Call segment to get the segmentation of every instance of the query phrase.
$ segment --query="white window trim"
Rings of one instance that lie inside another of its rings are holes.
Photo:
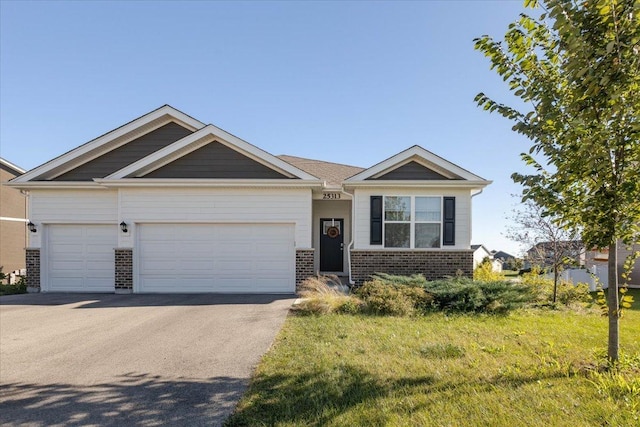
[[[440,195],[402,195],[390,194],[383,196],[382,207],[383,207],[382,218],[383,227],[382,232],[382,241],[384,249],[404,249],[435,250],[443,249],[443,222],[442,217],[444,206],[444,196]],[[415,248],[415,224],[440,224],[439,242],[439,246],[435,248]],[[429,198],[440,198],[440,221],[420,221],[416,220],[415,210],[416,206],[415,199],[420,197]],[[406,197],[410,198],[410,221],[386,221],[386,201],[387,197],[393,197],[397,198]],[[386,246],[386,223],[401,224],[410,224],[410,243],[409,247],[390,247]]]

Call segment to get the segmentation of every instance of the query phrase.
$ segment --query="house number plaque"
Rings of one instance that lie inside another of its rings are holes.
[[[339,193],[323,193],[323,195],[322,199],[325,200],[337,200],[341,199],[341,194]]]

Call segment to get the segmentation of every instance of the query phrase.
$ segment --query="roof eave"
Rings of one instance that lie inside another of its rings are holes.
[[[348,180],[343,183],[343,187],[347,188],[370,187],[407,187],[411,188],[422,187],[432,187],[445,188],[449,187],[456,188],[480,189],[490,185],[493,181],[483,180],[477,180],[473,181],[469,180],[383,180],[372,180],[350,181]]]

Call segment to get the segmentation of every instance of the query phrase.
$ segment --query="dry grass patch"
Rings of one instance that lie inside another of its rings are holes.
[[[341,313],[358,313],[363,303],[358,298],[344,293],[342,284],[337,276],[318,276],[305,279],[300,285],[298,292],[302,300],[294,307],[294,311],[300,314],[318,314]]]

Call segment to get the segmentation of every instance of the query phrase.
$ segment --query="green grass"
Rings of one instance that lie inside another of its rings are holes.
[[[235,414],[227,422],[228,426],[470,426],[583,426],[600,425],[623,426],[640,425],[640,310],[628,310],[621,322],[621,345],[624,356],[621,370],[614,374],[599,373],[596,368],[603,363],[606,350],[606,319],[590,312],[528,310],[505,316],[465,315],[448,316],[438,313],[416,318],[374,317],[358,315],[295,316],[289,317],[275,344],[258,367],[248,391],[240,403]]]

